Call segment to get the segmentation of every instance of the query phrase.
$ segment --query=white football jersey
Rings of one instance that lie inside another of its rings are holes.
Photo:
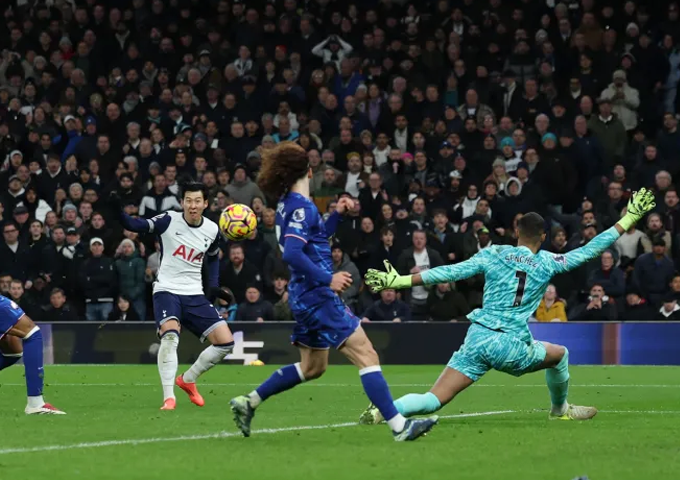
[[[214,222],[204,217],[200,226],[192,226],[187,223],[182,212],[169,211],[147,220],[150,226],[150,233],[156,233],[159,237],[161,248],[161,259],[157,279],[153,286],[153,293],[164,291],[180,295],[203,295],[202,268],[203,262],[206,255],[217,255],[219,251],[219,228]]]

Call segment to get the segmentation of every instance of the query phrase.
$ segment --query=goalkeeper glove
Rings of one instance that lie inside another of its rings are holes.
[[[618,223],[624,231],[628,231],[632,226],[640,220],[648,213],[654,209],[656,205],[654,201],[655,199],[653,192],[642,187],[639,191],[634,192],[627,205],[627,212],[618,222]]]
[[[385,272],[373,269],[369,269],[365,276],[365,283],[375,294],[386,289],[404,289],[412,287],[412,276],[408,275],[404,276],[399,274],[387,259],[384,263],[386,271]]]

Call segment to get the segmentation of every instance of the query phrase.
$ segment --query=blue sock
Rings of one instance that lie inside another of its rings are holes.
[[[251,402],[251,406],[256,407],[263,401],[272,396],[282,392],[288,390],[305,381],[302,371],[300,367],[300,362],[296,364],[285,366],[275,372],[253,392],[249,395]]]
[[[29,397],[34,397],[41,396],[43,391],[44,376],[43,359],[43,340],[41,332],[39,328],[35,327],[23,340],[25,374],[27,389],[27,393]]]
[[[360,370],[359,372],[364,390],[369,399],[378,409],[393,430],[399,432],[403,427],[403,422],[397,422],[401,424],[397,429],[389,422],[396,417],[401,420],[403,418],[396,409],[387,383],[381,371],[380,366],[372,366]]]
[[[546,381],[550,394],[553,411],[561,410],[565,405],[568,393],[569,378],[568,363],[569,353],[565,346],[565,354],[559,363],[554,367],[546,369]]]
[[[15,354],[8,354],[0,353],[0,371],[5,369],[17,363],[21,359],[22,355],[21,353]]]
[[[429,392],[424,394],[408,394],[396,400],[394,404],[399,413],[406,417],[433,413],[441,408],[441,402],[433,393]]]

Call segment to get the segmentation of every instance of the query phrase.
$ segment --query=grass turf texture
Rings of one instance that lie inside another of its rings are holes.
[[[322,379],[273,398],[258,409],[253,429],[281,429],[243,439],[236,434],[226,402],[233,396],[250,391],[276,367],[219,366],[198,382],[207,404],[203,409],[190,404],[184,393],[177,388],[178,408],[173,412],[159,412],[162,398],[155,366],[47,366],[46,399],[68,412],[68,416],[24,416],[23,367],[13,367],[0,373],[0,478],[63,479],[233,478],[282,479],[314,478],[349,479],[455,478],[460,479],[570,479],[586,473],[592,480],[675,479],[680,478],[680,367],[572,367],[570,398],[574,403],[597,406],[601,411],[592,422],[547,421],[548,395],[542,372],[518,379],[498,373],[489,374],[439,413],[447,417],[426,437],[414,443],[396,444],[385,426],[352,426],[367,403],[354,367],[332,367]],[[405,393],[426,391],[442,369],[438,366],[390,366],[383,368],[395,398]],[[284,430],[289,428],[341,424],[313,429]],[[513,411],[472,417],[460,414]],[[82,444],[113,441],[96,447]]]

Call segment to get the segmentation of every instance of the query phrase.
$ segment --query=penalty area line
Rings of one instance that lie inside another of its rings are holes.
[[[49,445],[33,447],[0,449],[0,455],[12,454],[45,452],[121,446],[184,441],[192,441],[227,438],[240,437],[241,433],[224,431],[211,434],[181,436],[171,437],[160,437],[133,439],[113,440],[94,442],[86,442],[62,445]],[[360,425],[356,422],[347,422],[332,424],[299,426],[253,430],[252,434],[273,434],[312,430],[322,430],[354,427]],[[515,410],[502,410],[500,411],[493,411],[457,414],[440,416],[440,419],[449,419],[488,416],[515,413]]]

